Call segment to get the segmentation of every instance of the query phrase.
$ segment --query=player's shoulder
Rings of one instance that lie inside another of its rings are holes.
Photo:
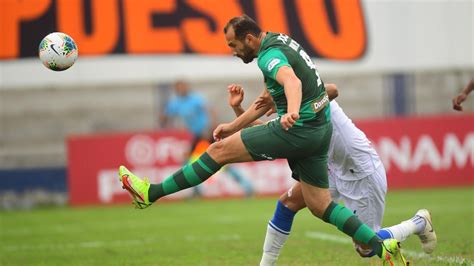
[[[285,56],[283,52],[276,48],[268,49],[265,53],[258,57],[258,61],[257,62],[258,66],[262,71],[265,76],[267,74],[273,78],[274,78],[275,72],[274,70],[283,65],[289,65],[287,57]]]
[[[265,72],[271,72],[274,67],[280,64],[288,64],[288,59],[287,55],[285,51],[286,46],[284,42],[281,40],[281,36],[287,36],[282,34],[278,33],[267,32],[267,34],[264,39],[257,57],[257,63],[260,69]]]
[[[269,59],[274,58],[280,57],[284,57],[284,53],[277,47],[272,47],[270,48],[265,50],[260,53],[259,54],[257,59],[259,64],[267,62]]]

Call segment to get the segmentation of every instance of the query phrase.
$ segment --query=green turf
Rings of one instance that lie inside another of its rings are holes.
[[[12,212],[0,212],[0,265],[257,265],[260,259],[262,244],[267,222],[274,210],[275,198],[215,201],[204,201],[196,200],[177,203],[157,204],[145,210],[136,210],[129,206],[48,209]],[[465,265],[472,265],[474,258],[474,188],[407,191],[396,191],[388,193],[384,225],[389,225],[412,216],[418,208],[426,207],[432,211],[435,228],[440,242],[432,258],[419,257],[422,251],[416,236],[403,243],[403,248],[411,252],[408,257],[412,265],[446,265],[455,258],[464,259]],[[351,244],[344,235],[331,226],[315,219],[306,210],[297,215],[290,238],[280,256],[279,265],[380,265],[376,259],[362,259],[354,252]],[[320,236],[332,238],[323,241]]]

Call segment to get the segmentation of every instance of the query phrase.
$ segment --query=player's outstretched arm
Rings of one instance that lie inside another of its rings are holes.
[[[254,101],[252,105],[243,113],[235,119],[230,123],[226,123],[218,125],[214,131],[213,136],[215,140],[220,140],[229,136],[247,126],[256,120],[267,112],[270,108],[264,108],[256,109],[256,101]],[[259,95],[262,96],[266,94],[266,89]]]
[[[242,108],[241,104],[244,98],[244,90],[241,85],[232,84],[228,86],[228,102],[230,106],[233,110],[237,117],[238,117],[244,113],[246,111]],[[251,125],[256,125],[263,124],[263,121],[257,119],[253,123],[252,121]],[[258,105],[258,100],[256,102]]]
[[[265,88],[262,92],[247,110],[235,119],[232,123],[235,128],[237,128],[236,132],[237,131],[241,129],[250,124],[265,114],[270,108],[271,107],[265,107],[258,109],[256,107],[256,102],[259,98],[268,94],[268,93]]]
[[[228,103],[229,105],[233,110],[236,116],[237,117],[243,114],[246,111],[242,108],[241,104],[244,98],[244,91],[241,85],[236,84],[232,84],[228,86]]]
[[[452,105],[454,110],[461,111],[463,110],[463,108],[461,104],[465,101],[470,92],[474,90],[474,79],[471,79],[470,81],[463,89],[459,94],[452,99]]]

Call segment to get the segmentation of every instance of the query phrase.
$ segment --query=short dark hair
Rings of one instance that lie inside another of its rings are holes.
[[[244,15],[239,16],[231,18],[224,28],[224,33],[227,33],[227,31],[231,25],[234,30],[236,39],[240,40],[244,39],[247,34],[251,34],[255,36],[256,37],[260,36],[262,30],[259,26],[253,19],[248,16],[244,14]]]

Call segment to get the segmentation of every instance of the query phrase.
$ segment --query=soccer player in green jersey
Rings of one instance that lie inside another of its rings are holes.
[[[271,95],[279,117],[263,125],[246,127],[270,110],[271,106],[257,109],[256,101],[241,115],[229,123],[220,124],[214,131],[213,135],[216,140],[198,160],[183,167],[159,184],[152,184],[134,175],[122,165],[119,170],[120,180],[124,188],[129,191],[137,208],[148,207],[159,198],[202,183],[226,164],[231,163],[266,160],[281,158],[287,159],[294,178],[300,180],[303,196],[307,206],[314,216],[334,225],[340,230],[359,242],[371,246],[375,253],[386,263],[396,263],[407,264],[400,251],[399,244],[395,239],[381,240],[368,226],[364,224],[348,209],[332,201],[328,188],[327,157],[332,130],[329,101],[324,85],[311,59],[299,44],[287,35],[262,31],[256,22],[246,15],[231,18],[224,29],[225,38],[234,55],[242,59],[244,63],[249,63],[257,57],[259,66],[264,76],[265,88],[260,95]]]

